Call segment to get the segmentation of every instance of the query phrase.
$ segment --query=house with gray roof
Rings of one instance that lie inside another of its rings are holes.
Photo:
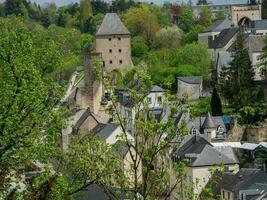
[[[104,62],[105,68],[108,73],[116,69],[119,69],[124,72],[128,69],[133,66],[131,58],[131,34],[121,21],[119,17],[116,13],[107,13],[104,18],[96,34],[96,52],[100,53]]]
[[[216,194],[220,194],[223,199],[236,200],[240,200],[244,199],[251,200],[262,200],[267,199],[267,173],[264,172],[258,169],[253,169],[243,168],[237,173],[226,173],[219,184],[219,188],[215,191],[214,197]]]
[[[199,99],[202,95],[203,85],[203,80],[201,76],[191,76],[186,77],[178,77],[177,80],[177,84],[178,92],[177,90],[178,96],[179,98],[183,98],[186,96],[187,96],[189,100],[195,100]]]
[[[213,24],[208,27],[202,32],[198,34],[198,41],[206,44],[211,48],[213,42],[218,35],[225,29],[230,28],[233,24],[233,22],[231,20],[227,19],[223,20],[218,20],[213,23]]]
[[[233,150],[227,149],[226,152],[220,149],[219,150],[206,140],[203,136],[199,134],[193,135],[188,135],[184,140],[177,150],[172,154],[173,161],[178,163],[186,159],[187,163],[187,176],[185,180],[187,183],[193,186],[193,191],[195,196],[198,197],[203,189],[209,181],[212,176],[211,169],[217,169],[222,163],[225,167],[226,171],[236,173],[239,169],[239,161],[235,155]],[[228,148],[232,147],[227,147]]]
[[[187,121],[186,127],[190,130],[190,134],[202,134],[206,137],[209,142],[220,140],[224,140],[227,132],[227,127],[224,121],[224,116],[210,116],[212,115],[208,112],[206,116],[204,117],[196,117]]]

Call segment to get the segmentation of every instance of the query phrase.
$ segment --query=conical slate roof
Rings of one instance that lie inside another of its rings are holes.
[[[107,13],[104,18],[101,25],[96,34],[96,36],[113,35],[130,35],[130,33],[128,30],[121,21],[117,14],[115,13]]]
[[[208,112],[204,122],[202,126],[202,129],[209,128],[216,128],[216,126],[213,120],[211,114],[210,116],[210,112]]]

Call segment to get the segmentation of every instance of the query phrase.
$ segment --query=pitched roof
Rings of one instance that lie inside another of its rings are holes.
[[[152,87],[150,91],[151,93],[156,92],[164,92],[164,89],[156,85],[152,86]]]
[[[231,27],[231,28],[224,29],[217,37],[216,35],[216,38],[212,45],[212,48],[216,48],[216,49],[225,47],[232,38],[239,32],[239,28],[235,27]]]
[[[115,13],[107,13],[104,18],[101,25],[96,34],[96,36],[113,35],[130,35],[130,33],[121,21],[117,14]]]
[[[213,23],[213,24],[208,27],[203,31],[204,33],[207,32],[219,32],[223,30],[223,29],[230,28],[232,26],[233,22],[231,20],[227,19],[223,20],[218,20]]]
[[[75,127],[76,125],[76,129],[77,128],[79,129],[86,120],[91,116],[97,123],[97,124],[102,123],[102,121],[100,117],[90,111],[90,108],[86,109],[85,109],[83,113],[80,117],[76,123]]]
[[[183,142],[181,146],[174,154],[175,157],[178,157],[182,159],[190,159],[189,166],[195,167],[200,166],[209,166],[218,165],[222,163],[227,164],[234,164],[238,163],[238,161],[235,156],[233,156],[231,151],[229,150],[228,149],[227,153],[221,152],[217,150],[204,138],[200,135],[198,134],[194,135],[190,135],[186,142]]]
[[[100,186],[95,184],[90,184],[86,189],[81,191],[74,195],[74,199],[77,200],[89,200],[87,199],[93,200],[97,199],[98,200],[122,200],[126,199],[126,193],[119,189],[112,188],[108,188],[108,190],[104,190],[104,188]]]
[[[110,123],[102,126],[104,127],[97,133],[96,132],[96,136],[97,136],[105,140],[106,139],[118,128],[118,125],[112,124]]]
[[[186,77],[178,77],[178,80],[180,80],[187,83],[192,84],[201,84],[202,82],[202,76],[188,76]]]
[[[113,148],[115,151],[116,152],[122,157],[124,158],[129,150],[129,148],[126,143],[126,142],[118,140],[113,146]]]
[[[221,188],[234,192],[234,198],[238,197],[239,193],[239,191],[244,190],[258,190],[256,191],[262,190],[266,192],[267,192],[267,173],[264,172],[258,169],[248,169],[242,168],[237,174],[227,173],[226,173],[221,182],[220,185]]]
[[[202,126],[202,129],[209,128],[216,128],[215,122],[213,120],[212,115],[211,117],[210,112],[208,112],[206,116],[205,120]]]
[[[267,19],[263,19],[265,20],[254,20],[249,22],[248,27],[249,29],[256,30],[266,30],[267,28]]]

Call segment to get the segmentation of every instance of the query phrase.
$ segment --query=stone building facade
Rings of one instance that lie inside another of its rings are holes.
[[[116,13],[107,13],[104,18],[102,23],[96,34],[96,52],[101,53],[102,58],[104,62],[105,68],[108,73],[116,69],[120,69],[123,72],[133,66],[131,58],[131,37],[130,33],[127,29],[123,24],[120,19]]]
[[[247,23],[248,21],[257,20],[261,20],[261,5],[259,4],[257,5],[245,5],[231,6],[231,20],[236,24],[242,25],[240,24],[242,23]]]
[[[178,91],[178,97],[183,99],[184,95],[188,96],[188,99],[191,100],[195,100],[199,99],[202,95],[202,90],[203,88],[202,81],[203,83],[202,78],[201,76],[194,76],[190,77],[178,77],[177,85]]]

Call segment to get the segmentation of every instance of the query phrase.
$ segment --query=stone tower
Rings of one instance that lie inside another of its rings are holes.
[[[116,13],[107,13],[104,18],[102,23],[99,28],[96,34],[96,52],[100,53],[104,62],[104,65],[107,72],[110,72],[116,69],[120,69],[122,72],[128,69],[133,66],[131,58],[131,37],[130,33],[127,29],[123,24],[120,19]]]
[[[94,53],[89,53],[84,56],[84,68],[85,72],[84,85],[81,89],[82,98],[81,99],[81,107],[83,108],[87,108],[89,107],[91,112],[98,114],[99,110],[100,110],[100,106],[103,94],[103,90],[102,83],[97,76],[92,62],[94,58],[99,58],[99,54]],[[96,69],[99,70],[103,70],[101,69]]]

